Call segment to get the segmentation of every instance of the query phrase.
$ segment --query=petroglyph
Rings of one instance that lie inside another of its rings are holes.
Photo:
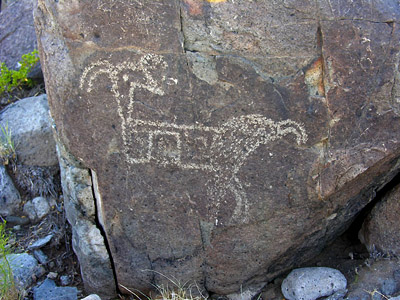
[[[84,70],[79,87],[89,93],[93,90],[97,78],[103,75],[108,77],[112,84],[111,91],[118,105],[118,114],[121,119],[123,146],[127,162],[132,165],[139,164],[154,164],[166,167],[175,166],[183,170],[197,170],[209,173],[211,178],[207,183],[207,193],[212,202],[214,216],[216,220],[221,203],[228,197],[234,199],[236,203],[232,216],[232,220],[240,222],[246,222],[249,215],[249,203],[243,184],[238,177],[238,173],[247,160],[259,147],[288,136],[292,136],[298,144],[306,143],[307,139],[307,134],[302,124],[291,120],[275,121],[258,114],[253,114],[234,117],[217,127],[198,124],[186,125],[157,121],[152,121],[133,118],[132,114],[134,106],[139,101],[135,99],[135,90],[144,89],[156,95],[163,96],[165,84],[177,84],[179,80],[172,78],[167,78],[165,71],[168,67],[162,56],[153,54],[146,54],[135,62],[125,62],[115,65],[106,60],[93,63]],[[119,87],[122,82],[129,83],[129,91],[127,95],[120,93]],[[125,96],[129,97],[128,106],[122,107],[122,101]]]

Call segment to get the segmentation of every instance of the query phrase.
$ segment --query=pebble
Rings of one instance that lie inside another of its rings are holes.
[[[28,250],[30,250],[30,251],[44,247],[46,244],[50,242],[54,235],[53,234],[49,234],[49,235],[34,242],[32,245],[28,246]]]
[[[98,295],[94,294],[92,294],[88,296],[80,300],[101,300],[101,299]]]
[[[31,222],[35,223],[41,220],[42,219],[50,212],[51,208],[47,199],[43,197],[37,197],[32,200],[33,201],[28,201],[24,206],[24,210],[23,208],[24,213],[28,216],[31,221]]]
[[[335,269],[323,267],[314,267],[310,268],[302,268],[293,270],[286,278],[283,282],[281,288],[282,292],[286,299],[291,300],[314,300],[325,296],[330,296],[341,290],[346,290],[347,280],[341,272]]]
[[[53,280],[57,279],[58,275],[58,273],[54,272],[49,272],[47,276],[48,279],[52,279]]]
[[[48,258],[44,253],[42,250],[37,250],[39,249],[33,251],[34,258],[35,257],[37,259],[40,264],[46,264],[48,260]]]
[[[25,217],[12,216],[8,216],[5,218],[8,224],[19,226],[17,225],[26,225],[30,223],[29,219]]]
[[[70,276],[66,275],[62,275],[64,276],[60,276],[60,284],[63,286],[68,286],[71,282]]]

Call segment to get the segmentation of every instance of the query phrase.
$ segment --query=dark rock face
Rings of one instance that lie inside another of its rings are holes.
[[[189,280],[213,293],[226,294],[237,292],[240,288],[262,283],[312,256],[347,227],[357,213],[370,201],[375,191],[395,176],[399,151],[399,25],[400,9],[395,1],[350,4],[343,1],[234,1],[214,3],[207,1],[100,1],[63,3],[40,0],[35,12],[40,51],[51,109],[60,138],[69,151],[96,174],[97,214],[106,234],[119,285],[146,291],[154,284],[167,283],[163,275],[185,282]]]
[[[396,186],[379,204],[378,202],[364,222],[359,235],[360,239],[371,253],[378,252],[385,254],[391,254],[400,255],[400,241],[398,235],[400,228],[398,217],[400,213],[400,205],[399,201],[400,193],[400,186]]]
[[[34,0],[20,0],[18,1],[14,1],[8,5],[6,9],[2,10],[0,14],[0,62],[5,62],[8,67],[12,69],[16,69],[16,64],[21,60],[21,56],[31,52],[37,47],[37,43],[32,13]]]

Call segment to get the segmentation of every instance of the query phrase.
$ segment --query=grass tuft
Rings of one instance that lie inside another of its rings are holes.
[[[3,165],[7,165],[16,161],[16,153],[11,131],[8,126],[8,122],[4,127],[0,125],[1,132],[0,137],[0,161],[1,161]]]
[[[9,240],[10,236],[6,230],[6,223],[2,222],[0,225],[0,259],[1,257],[0,264],[0,300],[12,300],[21,299],[21,297],[16,286],[14,278],[9,260],[7,259],[7,255],[11,254],[11,252],[9,244]]]
[[[199,287],[195,284],[190,284],[186,283],[182,284],[175,278],[170,278],[159,272],[152,270],[143,270],[153,272],[167,279],[171,284],[166,286],[162,285],[157,285],[153,287],[157,290],[157,294],[154,297],[148,296],[141,292],[137,290],[133,290],[126,287],[119,283],[119,285],[138,299],[157,300],[205,300],[208,298],[202,294]],[[195,296],[192,292],[196,288],[197,292]]]

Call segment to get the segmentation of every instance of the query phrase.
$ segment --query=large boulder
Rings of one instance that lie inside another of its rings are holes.
[[[357,214],[398,171],[400,150],[400,116],[399,29],[400,8],[395,1],[364,2],[328,1],[207,1],[193,0],[171,1],[110,1],[72,2],[39,0],[35,12],[37,34],[50,105],[60,139],[68,151],[97,176],[93,184],[97,202],[97,218],[105,233],[119,286],[147,291],[155,286],[168,283],[167,278],[183,282],[192,281],[212,294],[231,294],[267,282],[279,274],[308,259],[347,228]]]
[[[1,7],[0,18],[0,62],[5,62],[8,67],[12,69],[17,69],[17,63],[21,60],[21,56],[31,52],[37,48],[37,42],[33,20],[33,0],[18,0],[16,1],[4,1],[7,7]]]

